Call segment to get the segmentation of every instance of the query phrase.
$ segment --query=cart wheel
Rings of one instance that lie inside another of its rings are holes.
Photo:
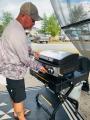
[[[40,107],[40,105],[38,101],[39,94],[37,94],[36,97],[36,102],[38,107]]]
[[[55,120],[55,114],[52,114],[49,119],[50,120]]]
[[[54,119],[50,118],[49,118],[49,120],[56,120],[53,118]]]

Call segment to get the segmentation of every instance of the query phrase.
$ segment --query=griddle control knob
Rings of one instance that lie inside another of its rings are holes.
[[[51,66],[49,69],[48,67],[48,73],[50,74],[54,74],[54,70]]]

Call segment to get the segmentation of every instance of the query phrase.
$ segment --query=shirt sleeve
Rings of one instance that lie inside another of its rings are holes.
[[[21,62],[27,67],[33,68],[33,69],[38,67],[39,70],[42,65],[34,60],[34,59],[29,56],[28,47],[28,45],[26,39],[26,35],[25,34],[21,32],[21,35],[19,31],[19,35],[16,31],[14,35],[16,34],[16,37],[11,39],[13,39],[12,44],[13,44],[13,48],[14,48],[16,54],[18,57],[20,61]],[[12,35],[11,36],[12,38]]]

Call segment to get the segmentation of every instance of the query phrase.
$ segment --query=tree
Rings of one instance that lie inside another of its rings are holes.
[[[54,14],[50,16],[48,20],[48,30],[46,30],[50,33],[51,33],[52,36],[55,36],[59,34],[60,32],[60,27],[58,22]]]
[[[0,25],[0,37],[2,35],[3,29],[3,25]]]
[[[0,20],[2,24],[1,26],[0,24],[0,37],[4,29],[7,25],[13,18],[11,14],[12,13],[6,12],[4,12],[1,18],[0,19]]]
[[[49,17],[47,17],[44,13],[43,21],[42,22],[42,26],[40,31],[45,34],[49,33],[50,34],[53,36],[55,36],[59,34],[60,32],[60,27],[58,22],[54,14],[53,14]]]
[[[43,33],[47,33],[48,27],[48,18],[45,13],[43,19],[42,23],[41,32]]]
[[[13,19],[12,14],[8,12],[4,12],[2,18],[1,19],[3,24],[3,28],[5,28],[9,22]]]

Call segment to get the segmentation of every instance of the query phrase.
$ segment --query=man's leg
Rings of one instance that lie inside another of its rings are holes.
[[[24,107],[23,107],[24,109],[24,115],[25,117],[29,115],[31,112],[31,110]],[[15,109],[13,114],[16,119],[18,117],[15,111]],[[14,103],[11,99],[13,110],[14,108]],[[24,102],[23,105],[24,106]]]
[[[17,116],[19,119],[20,120],[26,120],[24,114],[24,105],[23,101],[25,100],[26,96],[25,88],[24,79],[20,80],[12,80],[7,78],[7,89],[11,98],[12,102],[12,106],[13,106],[15,113],[16,111]]]
[[[14,110],[17,115],[18,119],[21,120],[26,120],[24,114],[24,103],[22,102],[18,103],[13,103]]]

